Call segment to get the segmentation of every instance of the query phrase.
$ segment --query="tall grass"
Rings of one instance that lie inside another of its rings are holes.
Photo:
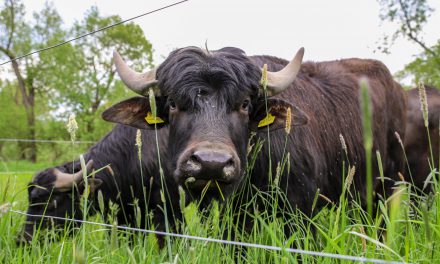
[[[371,101],[369,93],[369,89],[367,79],[362,79],[360,82],[360,101],[362,117],[363,137],[364,148],[365,152],[365,156],[366,172],[365,171],[366,179],[366,193],[367,211],[368,215],[372,216],[373,206],[373,183],[372,160],[373,136],[371,121],[372,123],[372,118]]]
[[[432,190],[431,195],[422,195],[414,192],[411,183],[402,179],[393,195],[385,200],[380,200],[374,213],[372,205],[366,213],[358,199],[359,195],[350,188],[356,169],[353,165],[349,164],[341,177],[344,179],[340,198],[321,210],[314,209],[315,213],[312,217],[303,214],[294,208],[285,206],[286,198],[279,185],[284,170],[291,170],[287,150],[283,159],[278,163],[274,179],[269,189],[265,191],[258,190],[249,183],[249,177],[252,173],[256,158],[264,143],[260,140],[252,140],[253,144],[249,146],[249,159],[245,174],[245,183],[241,191],[236,193],[225,203],[214,202],[202,211],[197,200],[187,206],[182,200],[180,205],[183,216],[182,222],[177,222],[176,230],[183,234],[221,239],[233,239],[237,241],[288,248],[295,248],[314,251],[378,259],[420,263],[440,263],[440,251],[436,245],[436,241],[440,241],[440,189],[437,170],[433,167]],[[23,225],[24,217],[7,210],[13,203],[16,210],[25,210],[27,206],[26,182],[30,180],[31,175],[14,175],[0,174],[0,263],[183,263],[294,263],[300,261],[304,263],[351,263],[351,261],[330,258],[230,245],[224,245],[182,238],[167,238],[167,246],[160,250],[154,235],[134,234],[116,228],[115,216],[118,209],[116,205],[110,205],[110,213],[109,222],[113,224],[111,228],[89,225],[73,228],[75,232],[68,232],[72,227],[67,223],[62,233],[57,233],[53,230],[46,230],[39,232],[31,244],[17,247],[15,240]],[[103,218],[99,215],[83,218],[98,223],[103,223]],[[376,157],[381,172],[380,152]],[[185,195],[181,192],[180,199],[185,201]],[[317,193],[314,204],[321,198]],[[84,207],[91,206],[85,202]]]
[[[246,215],[253,221],[246,232],[237,232],[236,211],[230,203],[220,204],[215,202],[203,212],[199,211],[195,202],[183,208],[184,221],[180,225],[179,231],[184,234],[222,239],[224,234],[235,233],[235,240],[245,242],[326,252],[331,253],[410,262],[416,263],[429,262],[435,263],[440,261],[440,254],[432,246],[440,237],[440,227],[437,222],[439,211],[439,186],[435,182],[433,195],[428,205],[425,197],[416,196],[404,185],[390,199],[390,208],[382,208],[379,213],[386,223],[385,228],[378,224],[365,224],[363,209],[355,203],[349,204],[343,195],[338,203],[320,211],[311,220],[299,212],[285,212],[283,217],[273,215],[275,210],[256,210],[254,214]],[[96,226],[82,226],[70,237],[67,232],[55,239],[58,235],[51,231],[41,232],[38,238],[29,245],[22,247],[15,246],[15,237],[19,232],[24,220],[22,216],[7,211],[0,218],[0,263],[7,263],[83,263],[87,262],[112,263],[124,262],[135,263],[161,263],[170,261],[167,249],[160,250],[153,235],[136,235],[134,241],[130,241],[131,237],[124,231]],[[301,259],[304,263],[326,263],[345,262],[332,259],[258,249],[250,249],[234,246],[222,245],[186,239],[170,238],[172,261],[176,259],[178,263],[291,263]],[[26,206],[26,193],[13,190],[10,186],[14,184],[24,187],[24,183],[13,179],[9,182],[2,178],[0,191],[7,194],[6,202],[17,202],[15,209],[24,210]],[[258,196],[274,207],[276,200],[261,192]],[[286,225],[295,227],[290,238],[283,235]],[[102,222],[100,215],[87,218],[91,221]],[[382,239],[376,234],[386,228],[386,238]],[[252,202],[243,207],[253,207]],[[311,229],[316,230],[316,235],[312,234]],[[411,195],[413,200],[408,200]]]

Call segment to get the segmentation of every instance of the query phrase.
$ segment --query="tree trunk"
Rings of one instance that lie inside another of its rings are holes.
[[[91,119],[86,122],[86,133],[89,135],[93,135],[94,129],[94,124],[93,126],[94,118]]]
[[[8,38],[6,46],[0,46],[0,51],[4,53],[11,60],[11,64],[15,75],[17,79],[19,90],[21,91],[23,103],[26,111],[27,122],[29,135],[29,139],[35,140],[35,116],[34,109],[35,87],[33,87],[32,81],[25,84],[25,81],[20,71],[19,66],[14,53],[11,49],[11,45],[13,41],[14,34],[16,30],[16,20],[15,16],[16,14],[14,2],[13,0],[10,0],[9,3],[5,2],[5,6],[11,14],[10,21],[6,22],[6,27],[10,29]],[[26,148],[24,149],[29,150],[27,157],[31,162],[36,162],[37,158],[37,146],[35,141],[28,142],[22,145],[28,145],[28,149]]]
[[[13,70],[17,79],[19,90],[21,91],[23,104],[25,108],[29,135],[28,139],[32,140],[36,140],[35,121],[34,103],[35,97],[35,88],[33,87],[32,80],[26,84],[26,83],[20,71],[18,63],[15,59],[16,57],[11,51],[4,48],[0,47],[0,50],[6,54],[10,58]],[[26,153],[26,158],[32,162],[36,162],[37,158],[37,143],[33,141],[23,145],[27,145]]]
[[[34,108],[33,104],[32,107],[28,110],[30,110],[30,114],[28,115],[27,120],[29,132],[29,139],[33,140],[37,139],[36,138],[35,119]],[[35,163],[37,160],[37,143],[34,141],[28,143],[29,150],[28,159],[33,162]]]

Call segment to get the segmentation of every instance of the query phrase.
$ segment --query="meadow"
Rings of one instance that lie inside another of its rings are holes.
[[[433,170],[431,179],[433,190],[429,195],[420,195],[414,192],[409,181],[404,179],[397,183],[393,196],[380,201],[371,218],[356,200],[356,193],[351,192],[349,187],[355,169],[347,167],[344,184],[344,190],[338,202],[333,202],[310,218],[295,210],[287,212],[278,210],[278,204],[284,199],[275,179],[270,192],[257,192],[254,198],[262,201],[263,208],[255,208],[252,202],[245,204],[241,210],[244,216],[252,219],[252,227],[246,231],[238,228],[234,215],[238,211],[231,207],[231,203],[213,203],[201,212],[197,202],[180,206],[184,216],[184,221],[177,223],[176,233],[206,238],[221,239],[231,239],[232,232],[236,236],[234,240],[247,243],[328,253],[359,258],[366,258],[366,262],[390,261],[416,263],[440,263],[440,249],[438,243],[440,239],[440,187],[436,179],[437,171]],[[118,229],[116,221],[110,226],[87,224],[73,228],[66,224],[64,231],[42,230],[30,245],[16,246],[16,239],[20,232],[25,219],[24,215],[8,210],[25,211],[27,207],[27,184],[35,172],[54,164],[21,162],[2,162],[0,178],[0,263],[213,263],[294,263],[300,261],[304,263],[350,263],[360,261],[319,256],[243,246],[222,244],[185,238],[165,237],[165,248],[159,249],[155,234],[146,234]],[[101,215],[89,216],[86,220],[98,223],[104,223]],[[288,227],[293,235],[286,237],[284,231]],[[326,198],[317,194],[314,201]],[[231,199],[240,199],[240,192]],[[353,201],[347,202],[351,196]]]

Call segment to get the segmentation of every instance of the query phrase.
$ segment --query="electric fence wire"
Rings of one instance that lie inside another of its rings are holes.
[[[0,66],[26,57],[35,54],[55,48],[66,44],[77,40],[99,32],[119,25],[133,20],[156,12],[164,10],[171,7],[176,6],[185,2],[190,1],[188,0],[184,0],[182,1],[176,2],[160,8],[153,10],[147,12],[128,19],[106,26],[90,32],[84,34],[70,39],[56,44],[51,46],[36,50],[31,52],[24,55],[22,55],[0,63]]]
[[[9,212],[26,216],[41,218],[48,218],[84,224],[95,225],[110,228],[115,228],[122,230],[138,232],[166,236],[174,237],[193,240],[237,246],[241,246],[251,248],[255,248],[276,251],[283,251],[296,254],[313,256],[317,257],[330,258],[342,260],[346,260],[365,263],[372,263],[383,264],[387,263],[392,264],[403,264],[406,262],[393,261],[346,255],[342,255],[338,254],[305,250],[266,245],[235,241],[217,239],[208,237],[208,238],[183,234],[171,233],[160,231],[137,228],[125,226],[116,226],[109,224],[95,222],[76,219],[72,219],[60,217],[41,215],[30,214],[17,210],[9,209]]]
[[[55,140],[37,139],[24,139],[6,138],[0,138],[0,142],[26,142],[45,143],[66,143],[64,144],[72,143],[72,141],[66,140]],[[92,144],[97,143],[94,141],[74,141],[75,144]]]

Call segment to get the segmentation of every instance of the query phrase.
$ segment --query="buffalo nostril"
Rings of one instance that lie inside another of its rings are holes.
[[[192,173],[196,173],[196,172],[200,171],[201,167],[202,167],[200,159],[196,156],[195,155],[191,155],[186,163],[186,167],[188,171]]]
[[[188,160],[190,162],[195,164],[200,163],[201,163],[201,161],[199,157],[196,155],[194,154],[190,156]]]
[[[227,161],[227,164],[226,162],[225,167],[234,167],[234,161],[232,157]]]
[[[203,150],[198,150],[193,153],[190,158],[189,161],[193,162],[198,164],[203,172],[214,175],[219,174],[219,176],[224,173],[225,168],[229,168],[228,171],[235,168],[234,164],[234,160],[232,155],[226,152],[209,150],[205,150],[201,149]]]

